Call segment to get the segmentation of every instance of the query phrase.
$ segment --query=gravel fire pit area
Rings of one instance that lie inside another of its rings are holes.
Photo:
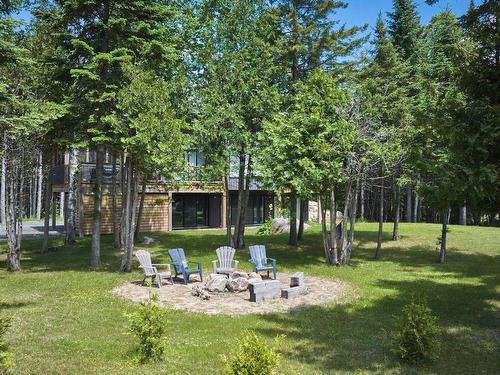
[[[257,302],[251,302],[247,284],[241,280],[234,281],[236,277],[228,278],[226,288],[222,287],[221,279],[215,280],[219,276],[205,275],[203,284],[194,275],[187,286],[183,284],[177,279],[174,285],[166,284],[160,289],[153,285],[153,291],[158,294],[160,306],[168,307],[193,312],[209,314],[236,315],[284,312],[308,306],[332,303],[341,303],[349,287],[341,281],[304,275],[303,281],[308,294],[300,294],[288,299],[284,298],[279,298]],[[149,287],[141,285],[141,281],[133,281],[113,289],[114,293],[124,298],[137,302],[146,302],[149,297]],[[281,291],[290,288],[292,274],[278,273],[277,278]],[[256,279],[255,274],[247,274],[249,283],[257,283],[261,280]],[[272,280],[263,277],[263,283]],[[214,284],[218,284],[219,288],[213,288]],[[210,291],[206,289],[211,286]]]

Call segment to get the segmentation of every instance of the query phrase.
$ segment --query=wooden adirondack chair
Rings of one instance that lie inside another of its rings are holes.
[[[173,280],[170,267],[170,264],[152,264],[150,253],[144,250],[138,250],[135,255],[138,259],[140,264],[139,268],[143,270],[144,274],[144,278],[141,285],[144,285],[146,279],[150,277],[153,283],[155,280],[159,288],[163,287],[162,286],[162,280],[169,279],[173,285]],[[165,271],[159,272],[156,267],[158,266],[164,266],[168,269]]]
[[[219,260],[213,260],[212,262],[213,268],[213,272],[216,273],[226,274],[230,274],[236,271],[238,267],[239,261],[233,259],[235,254],[235,248],[227,246],[223,246],[216,249],[216,253]]]
[[[202,267],[201,262],[192,262],[187,260],[185,256],[184,250],[181,248],[174,248],[168,250],[168,252],[173,264],[175,272],[175,277],[182,274],[184,284],[187,284],[189,280],[189,276],[192,274],[200,274],[200,281],[203,281],[202,276]],[[196,264],[198,268],[190,268],[189,264]]]
[[[267,271],[267,275],[269,278],[269,271],[273,271],[273,278],[276,279],[276,260],[272,258],[268,258],[266,254],[266,249],[264,245],[253,245],[249,246],[250,258],[249,260],[253,267],[253,272]],[[268,262],[271,261],[271,264]]]

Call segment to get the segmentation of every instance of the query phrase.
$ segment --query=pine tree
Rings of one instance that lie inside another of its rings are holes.
[[[81,127],[80,132],[91,147],[97,150],[96,171],[96,180],[94,190],[94,205],[91,262],[92,267],[100,267],[100,235],[104,158],[105,147],[114,144],[111,122],[116,112],[116,97],[118,92],[126,83],[123,67],[123,63],[136,62],[147,62],[146,67],[155,70],[164,77],[170,78],[175,63],[179,58],[177,45],[175,12],[175,8],[167,6],[164,2],[152,0],[135,0],[126,2],[110,0],[97,0],[78,2],[61,0],[53,10],[56,15],[55,19],[62,23],[65,30],[61,43],[68,49],[71,71],[72,92],[69,98],[73,113],[79,114],[76,119]]]
[[[404,59],[409,59],[413,57],[417,49],[418,40],[421,28],[420,27],[420,20],[416,10],[416,6],[413,0],[394,0],[393,5],[394,11],[388,14],[390,20],[389,23],[389,32],[393,40],[394,45],[397,47]]]
[[[343,26],[338,26],[338,21],[334,18],[337,10],[347,7],[347,3],[330,0],[322,1],[300,0],[282,0],[277,2],[277,14],[281,22],[280,30],[282,37],[283,54],[282,61],[287,66],[289,73],[288,79],[284,83],[285,89],[289,97],[288,101],[293,102],[294,88],[297,82],[305,79],[314,69],[319,68],[341,75],[347,64],[340,64],[340,58],[347,56],[363,43],[363,39],[357,38],[357,34],[363,28],[355,27],[347,29]],[[297,192],[292,190],[290,194],[290,229],[289,244],[296,246],[302,231],[297,231]],[[304,215],[300,215],[299,230],[302,226]],[[310,197],[299,197],[304,200]]]
[[[379,258],[382,242],[382,233],[384,213],[384,204],[386,175],[392,173],[396,176],[395,188],[398,193],[399,185],[397,180],[403,167],[401,163],[406,153],[402,140],[411,134],[410,129],[412,118],[409,103],[409,73],[408,64],[403,61],[388,35],[381,14],[376,22],[373,57],[373,61],[361,72],[360,77],[362,104],[362,110],[368,121],[368,133],[373,142],[376,170],[370,171],[377,176],[377,184],[380,190],[379,198],[379,232],[377,246],[376,257]],[[396,194],[395,212],[397,219],[399,211],[399,194]],[[395,220],[394,234],[397,239],[399,220]]]

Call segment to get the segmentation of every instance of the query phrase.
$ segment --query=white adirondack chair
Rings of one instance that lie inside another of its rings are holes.
[[[232,273],[236,271],[238,267],[239,261],[233,259],[235,254],[235,248],[227,246],[223,246],[216,249],[216,253],[219,260],[212,261],[213,268],[213,272],[215,273],[228,274]]]
[[[155,280],[159,288],[163,287],[162,286],[162,280],[170,279],[171,283],[174,284],[170,268],[170,264],[152,264],[151,259],[150,253],[144,250],[138,250],[135,255],[138,259],[140,264],[139,268],[143,270],[144,274],[144,278],[141,285],[144,285],[145,280],[150,277],[153,283]],[[164,266],[168,269],[165,271],[159,272],[156,267],[158,266]]]

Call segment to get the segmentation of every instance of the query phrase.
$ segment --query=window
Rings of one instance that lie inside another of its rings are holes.
[[[196,150],[188,150],[186,154],[186,162],[193,166],[197,167],[206,165],[205,164],[205,159],[204,155],[200,152]]]

